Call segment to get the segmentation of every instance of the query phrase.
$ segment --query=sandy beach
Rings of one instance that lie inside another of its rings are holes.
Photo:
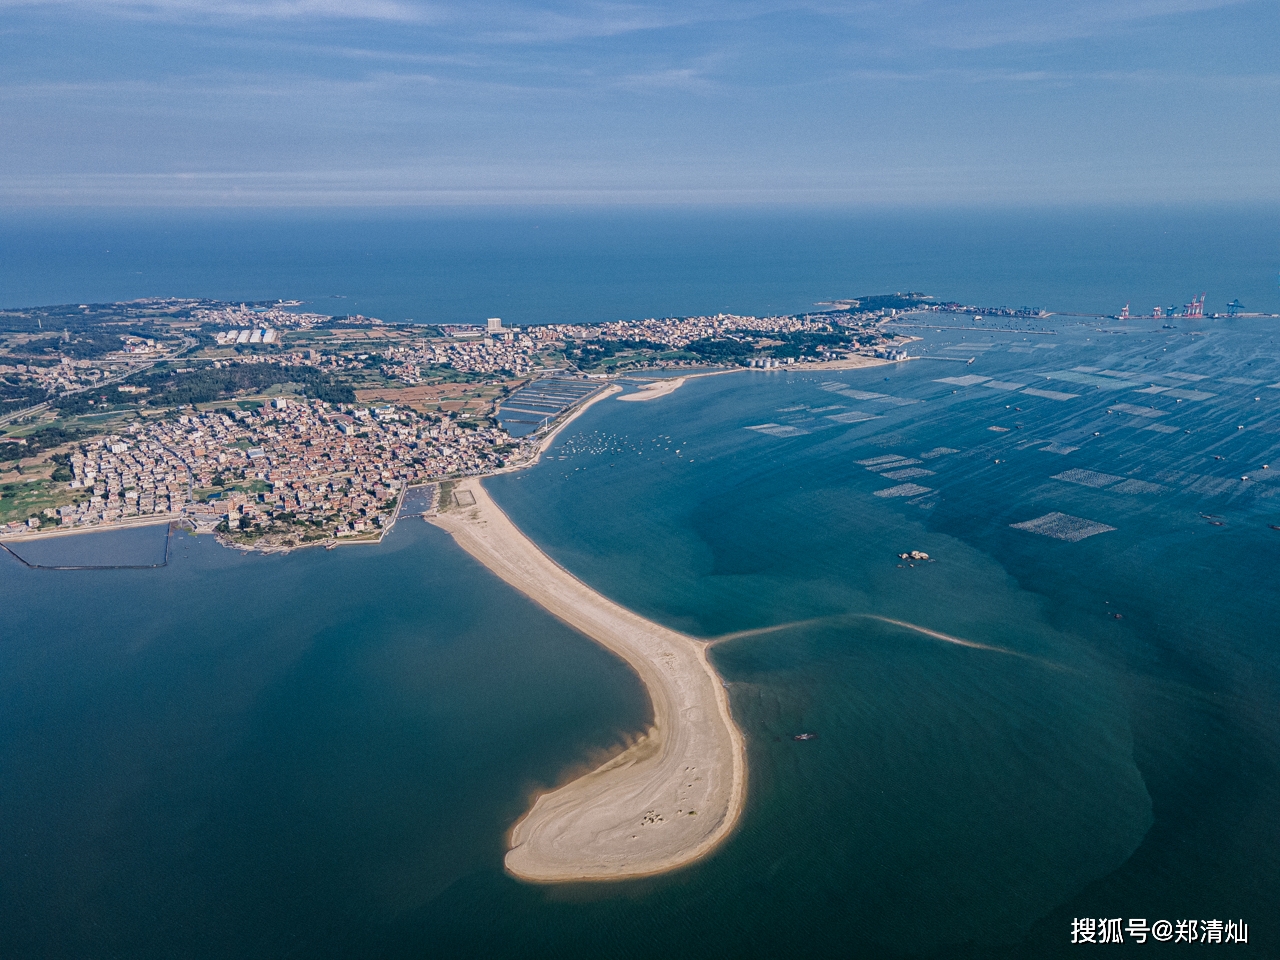
[[[856,369],[873,366],[878,366],[898,362],[880,358],[855,355],[844,359],[825,361],[811,366],[823,370],[839,370]]]
[[[746,765],[744,740],[731,715],[727,692],[707,659],[705,643],[647,620],[595,592],[550,559],[510,521],[475,478],[459,482],[452,491],[462,496],[431,519],[479,562],[555,616],[624,659],[638,673],[653,704],[653,726],[627,750],[582,777],[536,798],[530,810],[514,825],[504,865],[511,874],[526,881],[549,882],[625,879],[657,874],[684,866],[707,854],[731,832],[740,817],[745,797]]]
[[[685,376],[666,380],[655,381],[630,394],[624,394],[618,397],[618,400],[636,402],[653,400],[669,394],[680,388],[685,382]]]

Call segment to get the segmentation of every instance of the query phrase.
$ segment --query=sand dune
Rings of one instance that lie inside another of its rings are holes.
[[[732,719],[726,690],[707,659],[705,643],[653,623],[600,595],[553,562],[509,520],[476,479],[461,482],[453,489],[471,491],[476,504],[442,509],[431,521],[449,532],[464,550],[549,612],[626,660],[645,684],[653,705],[653,727],[633,746],[592,772],[537,798],[530,811],[514,826],[505,863],[509,872],[522,879],[539,882],[618,879],[651,875],[681,867],[707,854],[732,831],[740,816],[745,796],[746,762],[743,738]]]

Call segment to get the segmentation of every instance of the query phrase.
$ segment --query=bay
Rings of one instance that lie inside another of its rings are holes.
[[[936,316],[907,327],[916,362],[853,372],[755,371],[696,379],[656,402],[596,404],[569,428],[537,468],[488,481],[497,501],[553,557],[606,595],[666,624],[708,639],[748,742],[751,777],[743,826],[712,858],[661,879],[592,887],[527,887],[502,874],[504,835],[537,789],[571,776],[643,729],[649,706],[627,667],[523,601],[420,520],[403,520],[383,545],[247,558],[200,537],[175,535],[166,568],[60,572],[0,563],[0,937],[9,956],[800,957],[1039,957],[1069,954],[1072,917],[1244,918],[1257,953],[1274,952],[1280,773],[1277,541],[1274,330],[1266,320],[1115,324]],[[693,312],[794,310],[828,297],[912,287],[968,300],[1110,312],[1199,293],[1267,310],[1274,291],[1274,218],[1134,210],[1011,214],[826,215],[489,212],[484,215],[73,213],[0,225],[2,299],[14,304],[158,295],[315,298],[395,319],[597,319]],[[1196,377],[1196,396],[1141,392],[1170,372]],[[1114,529],[1070,541],[1057,514]]]

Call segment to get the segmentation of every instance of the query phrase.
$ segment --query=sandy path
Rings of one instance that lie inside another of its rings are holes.
[[[731,718],[727,693],[707,659],[704,643],[647,620],[598,594],[552,561],[507,518],[476,479],[459,482],[454,492],[471,491],[476,505],[443,510],[431,521],[449,532],[461,547],[508,583],[557,617],[626,660],[645,683],[653,705],[654,726],[629,749],[588,774],[541,796],[513,829],[505,862],[509,872],[522,879],[540,882],[618,879],[656,874],[683,866],[707,854],[730,833],[740,817],[745,796],[746,766],[744,739]]]

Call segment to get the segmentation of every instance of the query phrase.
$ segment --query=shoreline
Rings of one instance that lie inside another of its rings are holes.
[[[893,360],[885,358],[859,356],[839,360],[825,361],[819,364],[807,364],[803,367],[818,367],[822,369],[837,370],[859,369],[861,368],[907,362],[906,360]],[[912,338],[907,342],[914,342],[921,338]]]
[[[70,528],[59,527],[19,533],[0,533],[0,544],[27,542],[46,539],[125,530],[174,523],[190,523],[194,535],[212,533],[219,545],[246,553],[259,553],[265,555],[286,554],[296,550],[318,547],[330,548],[349,545],[378,545],[393,528],[399,518],[404,499],[409,490],[450,483],[456,484],[466,480],[521,470],[536,465],[549,445],[561,431],[593,404],[622,390],[617,384],[611,384],[571,409],[566,417],[539,439],[529,458],[497,469],[483,475],[457,478],[444,477],[403,486],[390,522],[377,536],[329,537],[289,546],[262,546],[235,542],[216,530],[200,530],[186,514],[162,514]]]
[[[705,643],[645,619],[591,589],[548,557],[500,509],[476,477],[457,483],[453,489],[471,492],[474,505],[441,504],[430,522],[449,533],[460,547],[500,578],[554,616],[625,660],[644,683],[653,707],[653,726],[630,747],[587,774],[538,796],[512,829],[504,866],[515,878],[540,883],[622,880],[658,875],[690,864],[712,852],[735,829],[744,808],[747,770],[744,738],[732,718],[726,689],[709,661]]]
[[[102,525],[66,528],[56,527],[49,529],[32,531],[28,533],[20,533],[0,535],[0,543],[20,543],[98,533],[107,533],[182,522],[188,518],[181,514],[159,514],[133,520],[124,520]]]
[[[57,528],[23,533],[0,535],[0,547],[10,543],[19,543],[84,535],[111,533],[166,524],[184,529],[193,536],[212,535],[220,546],[246,553],[259,553],[263,555],[286,554],[299,549],[321,546],[328,548],[351,544],[379,544],[394,527],[399,517],[403,501],[409,490],[438,484],[442,481],[432,481],[425,483],[402,486],[390,523],[379,531],[377,538],[363,537],[339,538],[331,537],[288,546],[243,544],[227,539],[225,535],[215,529],[199,529],[186,514],[164,514],[85,527]]]
[[[490,475],[517,471],[536,465],[540,460],[542,455],[554,440],[566,427],[597,402],[622,391],[622,387],[614,383],[572,408],[570,413],[539,440],[530,458],[498,469]],[[476,476],[476,481],[483,478]]]
[[[288,546],[261,546],[230,541],[215,530],[200,529],[186,514],[153,514],[146,517],[67,529],[59,527],[18,533],[0,533],[0,542],[18,542],[121,530],[164,523],[190,522],[193,534],[213,533],[221,546],[237,550],[267,554],[285,553],[310,547],[332,547],[351,544],[379,544],[394,525],[405,493],[411,486],[416,488],[450,482],[454,483],[522,470],[535,465],[559,433],[595,403],[620,393],[623,388],[614,382],[574,407],[539,440],[529,457],[483,474],[459,478],[442,477],[403,487],[391,524],[376,537],[326,538]],[[637,393],[620,396],[619,400],[646,401],[669,395],[690,379],[753,371],[764,372],[795,371],[814,368],[843,370],[899,362],[877,358],[858,356],[840,360],[782,367],[761,371],[757,368],[735,367],[691,372],[675,378],[651,380],[657,386],[641,388]],[[635,379],[622,375],[619,379]]]
[[[658,399],[676,391],[689,380],[720,375],[745,372],[801,372],[817,368],[825,370],[849,370],[898,363],[906,361],[857,355],[838,360],[821,361],[816,363],[794,364],[768,368],[734,367],[694,372],[671,378],[652,378],[635,392],[617,397],[618,401],[643,402]],[[618,379],[644,380],[638,374],[620,375]],[[921,338],[908,338],[908,342],[915,342]]]
[[[683,377],[655,380],[633,393],[620,395],[617,399],[621,401],[640,402],[650,401],[668,395],[683,386],[687,378]]]
[[[507,517],[482,486],[483,477],[523,470],[536,465],[561,432],[596,403],[623,392],[616,381],[577,405],[538,440],[527,457],[483,475],[429,481],[412,487],[450,485],[448,503],[441,495],[423,518],[448,533],[459,546],[499,578],[558,619],[626,661],[644,685],[653,709],[652,725],[631,746],[590,772],[536,796],[530,807],[510,829],[504,867],[515,878],[534,883],[602,882],[650,877],[688,866],[713,852],[734,831],[744,810],[747,774],[745,741],[732,716],[726,688],[706,655],[711,644],[654,623],[599,594],[552,560]],[[398,520],[409,486],[402,488],[390,523],[376,538],[326,539],[288,547],[263,547],[231,542],[216,534],[219,544],[246,552],[287,553],[310,546],[381,543]],[[694,372],[658,382],[618,399],[649,400],[669,395],[690,379],[755,370],[741,367]],[[32,540],[178,522],[183,517],[166,517],[73,530],[54,530],[2,538]],[[771,369],[766,372],[860,368],[897,362],[880,358],[858,357]],[[469,490],[475,502],[458,507],[451,494]]]

